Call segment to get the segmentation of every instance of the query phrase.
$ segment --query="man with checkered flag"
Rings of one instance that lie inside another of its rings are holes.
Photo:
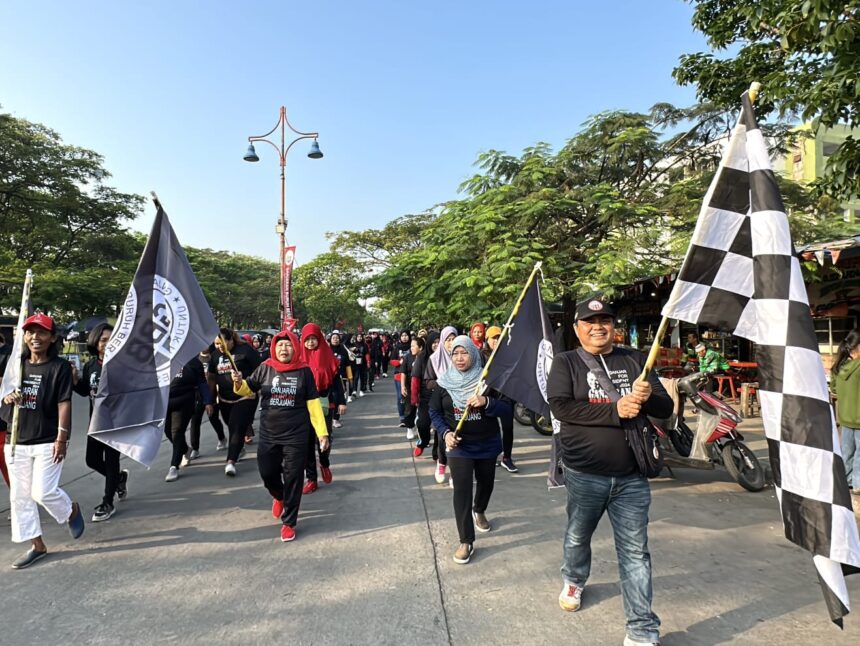
[[[731,135],[720,166],[705,197],[691,244],[663,316],[728,331],[756,343],[760,402],[776,491],[787,539],[812,553],[831,619],[842,628],[842,617],[850,611],[844,575],[860,571],[860,544],[826,382],[798,258],[795,253],[776,179],[770,165],[766,143],[756,121],[749,92],[743,94],[741,116]]]

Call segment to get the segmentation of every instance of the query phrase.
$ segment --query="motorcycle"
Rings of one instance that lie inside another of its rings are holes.
[[[762,490],[766,484],[765,471],[756,456],[743,442],[743,437],[735,428],[743,420],[733,408],[706,390],[709,378],[708,374],[696,372],[676,380],[679,402],[676,412],[671,418],[664,420],[651,419],[658,432],[664,453],[664,463],[671,470],[672,466],[706,469],[713,469],[717,463],[722,465],[733,479],[742,487],[753,492]],[[699,418],[695,433],[689,427],[683,418],[685,399],[690,400],[698,411]]]
[[[531,426],[540,434],[546,436],[553,436],[553,430],[551,421],[540,414],[530,410],[517,401],[514,406],[513,414],[516,421],[524,426]]]

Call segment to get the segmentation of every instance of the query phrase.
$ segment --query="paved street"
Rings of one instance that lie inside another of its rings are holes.
[[[332,462],[335,481],[303,499],[296,542],[282,544],[250,450],[234,480],[223,476],[223,453],[214,452],[215,436],[206,425],[201,457],[173,483],[163,482],[170,453],[164,445],[152,471],[131,463],[130,495],[110,522],[90,523],[91,508],[100,500],[102,481],[85,468],[83,454],[86,402],[75,396],[75,438],[63,480],[66,489],[88,513],[86,534],[73,543],[64,529],[42,514],[50,556],[27,571],[13,571],[7,566],[24,548],[9,542],[8,499],[0,503],[0,568],[5,601],[0,607],[0,642],[6,646],[22,644],[276,643],[291,644],[622,644],[624,625],[616,562],[607,519],[595,535],[592,574],[580,613],[568,614],[559,609],[561,539],[565,523],[564,490],[546,491],[547,439],[518,425],[514,456],[522,471],[515,476],[499,469],[489,515],[494,531],[478,537],[475,558],[465,567],[450,560],[457,543],[449,489],[434,483],[431,458],[413,459],[403,432],[397,428],[391,380],[382,380],[377,391],[351,405],[343,427],[335,436]],[[760,644],[857,644],[860,639],[860,609],[848,616],[844,633],[829,623],[810,557],[784,539],[773,492],[747,493],[721,472],[675,471],[678,477],[655,480],[650,537],[654,565],[655,609],[663,620],[663,645]],[[847,578],[854,603],[860,607],[860,577]],[[764,449],[763,435],[753,431],[748,442],[760,455]]]

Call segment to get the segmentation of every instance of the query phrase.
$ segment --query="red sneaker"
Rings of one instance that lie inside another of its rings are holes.
[[[317,482],[312,480],[308,480],[305,484],[302,491],[303,494],[309,494],[315,492],[318,488]]]
[[[284,506],[283,501],[278,500],[274,498],[272,505],[272,515],[275,519],[279,519],[283,512]]]
[[[320,465],[320,469],[323,481],[327,484],[331,483],[333,478],[331,470],[329,467],[321,466]]]
[[[294,528],[286,525],[282,525],[281,532],[281,542],[290,542],[296,538],[296,533]]]
[[[419,457],[423,454],[424,448],[419,446],[416,446],[413,451],[413,456],[415,457]]]

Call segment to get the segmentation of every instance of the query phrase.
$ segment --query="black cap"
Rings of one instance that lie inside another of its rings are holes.
[[[596,298],[588,299],[577,304],[575,315],[575,320],[584,320],[599,315],[615,317],[615,312],[612,306],[608,303]]]

